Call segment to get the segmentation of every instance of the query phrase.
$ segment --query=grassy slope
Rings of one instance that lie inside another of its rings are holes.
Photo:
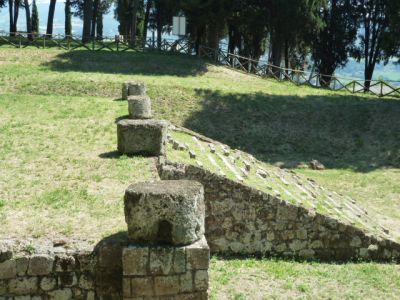
[[[65,235],[95,240],[103,236],[125,228],[121,202],[125,187],[131,182],[155,176],[152,162],[146,159],[118,157],[114,153],[116,141],[114,120],[127,113],[126,102],[111,101],[120,97],[120,83],[131,78],[145,81],[153,101],[156,117],[168,119],[240,149],[248,151],[264,162],[291,167],[340,192],[348,193],[373,211],[376,216],[399,237],[400,211],[400,153],[400,102],[395,99],[380,100],[369,97],[361,97],[264,80],[207,64],[197,59],[153,54],[68,52],[52,50],[17,50],[2,48],[0,53],[0,215],[3,221],[0,230],[0,236],[44,236]],[[376,268],[372,277],[366,276],[352,283],[360,287],[371,284],[375,275],[381,272],[388,283],[397,280],[393,285],[372,286],[373,296],[391,298],[391,291],[399,291],[398,266],[368,265],[342,267],[319,265],[315,272],[307,273],[317,285],[322,285],[319,296],[325,298],[327,288],[338,298],[362,298],[363,293],[345,294],[346,289],[352,291],[351,285],[344,280],[331,289],[324,279],[353,270],[355,276],[365,268]],[[229,293],[237,280],[245,280],[246,274],[259,273],[259,269],[238,266],[241,262],[230,266],[237,272],[224,284],[226,297],[235,297]],[[319,172],[301,168],[312,158],[318,159],[327,166],[327,170]],[[296,297],[299,292],[296,284],[283,291],[287,297]],[[213,286],[219,285],[218,260],[213,265]],[[316,289],[305,290],[300,296],[315,297]],[[312,269],[314,265],[297,266],[294,262],[293,268]],[[253,299],[251,290],[242,292]]]

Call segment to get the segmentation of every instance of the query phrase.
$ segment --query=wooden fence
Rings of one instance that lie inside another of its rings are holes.
[[[201,57],[215,61],[231,68],[263,77],[271,77],[281,81],[282,80],[289,81],[297,85],[307,85],[320,88],[325,88],[336,91],[345,90],[351,93],[363,93],[368,92],[380,97],[389,96],[400,96],[400,82],[376,80],[370,81],[369,87],[365,86],[365,81],[337,77],[335,76],[321,76],[321,74],[307,72],[300,70],[287,69],[272,65],[265,61],[258,61],[245,57],[229,53],[220,49],[212,49],[201,45],[197,54]],[[119,35],[112,37],[92,38],[83,39],[75,36],[36,34],[20,32],[12,33],[0,32],[0,47],[6,45],[21,48],[32,46],[40,49],[45,48],[59,48],[72,51],[72,50],[83,49],[91,51],[135,51],[143,49],[154,49],[166,52],[179,53],[189,55],[197,55],[193,45],[188,40],[174,40],[162,39],[160,46],[156,41],[150,38],[144,42],[139,39],[133,44],[128,37]]]
[[[199,51],[199,56],[203,58],[210,59],[218,62],[231,68],[263,77],[271,77],[280,81],[282,80],[289,81],[297,85],[307,85],[319,88],[325,88],[336,91],[345,90],[351,93],[363,93],[368,92],[380,97],[389,96],[400,96],[400,81],[391,81],[373,80],[369,82],[370,86],[366,86],[364,80],[357,80],[324,75],[298,70],[288,69],[272,65],[265,61],[259,61],[226,52],[220,49],[216,50],[208,47],[200,46]]]

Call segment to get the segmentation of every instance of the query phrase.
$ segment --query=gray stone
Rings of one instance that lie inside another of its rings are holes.
[[[155,247],[151,249],[150,254],[150,260],[149,264],[150,268],[150,273],[154,275],[168,275],[172,273],[173,263],[174,249],[171,247]]]
[[[132,119],[152,119],[151,101],[149,97],[145,95],[141,96],[128,96],[128,106],[129,114]]]
[[[74,257],[73,256],[63,255],[59,255],[61,256],[57,256],[55,264],[55,271],[58,272],[67,272],[74,271],[75,269],[76,262]]]
[[[132,296],[153,296],[154,292],[154,281],[152,277],[139,277],[137,278],[132,278],[131,280],[131,284]]]
[[[210,255],[210,251],[205,238],[204,239],[204,236],[202,240],[187,247],[186,246],[187,262],[187,269],[190,270],[207,270],[209,267]]]
[[[31,300],[31,296],[29,295],[24,295],[22,296],[18,296],[14,297],[14,300]]]
[[[89,290],[94,288],[94,281],[92,277],[88,274],[82,274],[79,279],[79,287],[86,290]]]
[[[29,258],[25,256],[23,256],[15,259],[16,261],[17,274],[18,276],[22,276],[26,275],[29,263]]]
[[[87,294],[86,300],[95,300],[95,293],[93,291],[89,291]]]
[[[180,293],[186,293],[191,292],[194,290],[193,273],[190,271],[180,276]]]
[[[196,291],[206,291],[208,288],[208,271],[206,270],[200,270],[195,272],[194,280],[195,288]]]
[[[48,291],[52,290],[56,287],[57,283],[56,279],[52,277],[43,277],[40,282],[40,288],[44,291]]]
[[[304,249],[299,251],[299,257],[307,259],[310,259],[314,258],[315,254],[315,251],[311,249]]]
[[[16,263],[17,262],[13,259],[9,260],[7,260],[1,263],[0,264],[0,280],[3,279],[7,279],[16,278],[17,274]]]
[[[128,234],[129,238],[132,242],[143,243],[163,243],[176,246],[190,244],[202,238],[204,234],[204,217],[205,213],[204,196],[204,191],[202,186],[199,182],[184,180],[169,180],[163,181],[141,183],[132,185],[126,190],[125,197],[125,218],[128,225]]]
[[[63,287],[72,287],[77,285],[77,283],[78,283],[76,274],[74,272],[71,272],[67,273],[63,273],[59,275],[59,285],[61,285]]]
[[[361,241],[360,237],[356,236],[354,236],[351,241],[350,244],[351,247],[360,247],[362,245],[362,241]]]
[[[30,258],[27,274],[35,276],[40,275],[47,275],[51,273],[53,269],[54,258],[48,255],[35,255]]]
[[[131,246],[123,249],[122,259],[123,267],[123,274],[130,276],[136,276],[147,275],[147,269],[149,253],[149,247]]]
[[[56,290],[48,293],[48,294],[50,297],[50,299],[59,300],[68,300],[72,299],[72,290],[70,289],[59,289],[61,290]]]
[[[20,277],[16,279],[11,279],[9,282],[9,292],[10,294],[19,295],[31,294],[37,292],[38,286],[38,278],[36,277]]]
[[[173,268],[173,272],[176,274],[184,273],[186,270],[186,250],[183,246],[182,248],[175,248],[174,257]]]
[[[0,280],[0,295],[2,295],[6,294],[7,289],[7,285],[6,281]]]
[[[127,119],[117,122],[118,147],[118,151],[122,154],[132,155],[133,154],[141,154],[155,156],[164,155],[165,151],[166,135],[168,124],[168,122],[160,120],[130,120]]]
[[[126,81],[128,82],[124,82],[122,86],[122,98],[123,100],[127,100],[128,96],[135,95],[145,95],[146,93],[146,88],[144,83],[143,82],[135,81]]]
[[[159,296],[170,295],[174,295],[179,293],[180,286],[179,281],[179,276],[177,275],[173,275],[171,276],[156,276],[154,279],[154,287],[155,295]]]

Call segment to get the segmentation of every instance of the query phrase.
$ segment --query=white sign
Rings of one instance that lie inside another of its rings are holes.
[[[178,36],[182,36],[186,35],[186,17],[173,17],[173,34]]]

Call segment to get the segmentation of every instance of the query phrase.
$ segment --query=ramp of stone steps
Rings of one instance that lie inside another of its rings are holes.
[[[225,145],[185,129],[172,126],[169,131],[166,159],[160,166],[161,179],[192,179],[200,181],[205,186],[206,208],[206,236],[213,253],[274,255],[295,257],[316,258],[324,260],[344,260],[356,258],[383,260],[400,259],[400,245],[390,237],[390,232],[369,216],[367,211],[354,200],[349,197],[327,189],[319,185],[313,180],[301,177],[293,171],[272,166],[257,160],[247,153],[232,149]]]

